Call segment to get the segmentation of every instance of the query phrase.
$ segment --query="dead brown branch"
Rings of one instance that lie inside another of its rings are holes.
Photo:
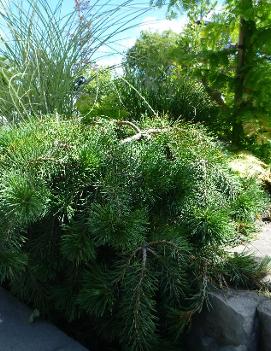
[[[143,139],[143,138],[150,139],[152,134],[156,134],[160,133],[167,132],[171,129],[169,128],[153,128],[142,130],[136,125],[133,123],[129,121],[116,121],[118,125],[123,126],[128,126],[135,130],[136,134],[130,137],[128,137],[120,141],[121,144],[124,144]]]

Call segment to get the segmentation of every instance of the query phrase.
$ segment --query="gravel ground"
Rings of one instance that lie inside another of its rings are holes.
[[[271,258],[271,222],[266,222],[268,223],[263,223],[261,230],[257,235],[255,239],[243,245],[240,245],[236,247],[231,250],[233,252],[241,253],[242,252],[249,252],[255,255],[256,258],[260,259],[266,256],[270,256]],[[267,280],[271,282],[271,273],[267,278]]]

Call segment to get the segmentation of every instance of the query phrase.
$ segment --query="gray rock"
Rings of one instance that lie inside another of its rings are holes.
[[[242,345],[238,345],[240,346],[224,346],[219,348],[219,351],[246,351],[248,350],[246,346]]]
[[[29,318],[31,314],[31,310],[27,307],[19,302],[6,291],[0,287],[0,351],[54,351],[58,350],[65,351],[87,351],[87,349],[82,346],[71,338],[66,335],[56,327],[44,321],[40,321],[38,320],[31,324],[29,322]]]
[[[258,308],[257,309],[259,318],[260,328],[260,339],[261,351],[271,351],[271,301],[270,299],[266,299],[266,300],[259,304]]]
[[[241,291],[228,289],[224,291],[216,290],[209,294],[209,306],[205,307],[201,313],[194,318],[191,329],[187,337],[187,350],[194,351],[257,351],[259,338],[259,325],[257,315],[257,306],[266,298],[258,296],[255,292],[247,291]]]
[[[211,337],[202,335],[197,335],[193,332],[192,332],[187,339],[186,342],[187,349],[193,351],[219,351],[219,347],[215,339]]]
[[[205,337],[201,337],[200,341],[198,346],[201,346],[196,349],[199,351],[219,351],[218,344],[217,346],[216,340],[208,336],[203,336]]]
[[[193,351],[248,351],[248,350],[247,346],[243,345],[236,346],[230,345],[219,345],[215,339],[211,337],[207,336],[199,336],[195,338],[194,334],[194,338],[190,338],[190,343],[186,346],[188,346],[188,350]]]
[[[204,333],[214,338],[221,345],[229,345],[243,348],[244,350],[251,351],[257,351],[257,332],[258,326],[256,320],[256,310],[259,303],[259,297],[256,293],[247,291],[226,290],[224,291],[215,291],[210,293],[209,298],[211,307],[209,311],[205,312],[205,316]]]

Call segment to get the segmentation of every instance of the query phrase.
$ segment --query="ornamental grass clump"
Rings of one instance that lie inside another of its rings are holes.
[[[75,4],[74,9],[67,13],[67,4],[62,0],[58,0],[50,3],[46,0],[0,0],[0,115],[10,121],[26,119],[30,116],[57,113],[68,116],[75,112],[75,104],[80,92],[80,84],[86,82],[82,74],[94,66],[95,61],[101,54],[99,50],[104,52],[106,45],[121,39],[124,31],[136,25],[140,16],[149,10],[147,6],[141,6],[136,9],[132,6],[133,0],[124,0],[112,6],[109,1],[97,0],[93,2],[85,1],[70,1],[70,5]]]
[[[246,255],[234,256],[224,250],[224,246],[233,242],[238,235],[239,207],[246,208],[244,220],[253,222],[264,207],[266,196],[258,184],[245,184],[228,167],[228,156],[203,128],[183,123],[171,125],[165,118],[145,119],[136,126],[130,122],[98,119],[89,124],[46,117],[29,121],[0,131],[0,220],[1,229],[0,279],[20,298],[54,320],[66,320],[85,327],[119,350],[162,350],[167,347],[179,349],[183,332],[194,314],[202,309],[210,286],[256,287],[270,262],[256,263]],[[254,206],[247,198],[254,198],[254,191],[262,206]],[[250,272],[244,265],[250,263]]]

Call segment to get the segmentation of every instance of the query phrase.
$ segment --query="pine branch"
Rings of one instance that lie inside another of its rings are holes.
[[[147,267],[147,252],[146,248],[142,247],[142,255],[141,262],[138,261],[132,264],[123,284],[122,288],[123,292],[120,311],[121,317],[124,323],[124,327],[122,331],[122,338],[124,343],[129,345],[129,350],[136,351],[151,350],[155,339],[156,324],[155,307],[155,301],[154,297],[157,289],[157,284],[156,277],[151,273]]]

